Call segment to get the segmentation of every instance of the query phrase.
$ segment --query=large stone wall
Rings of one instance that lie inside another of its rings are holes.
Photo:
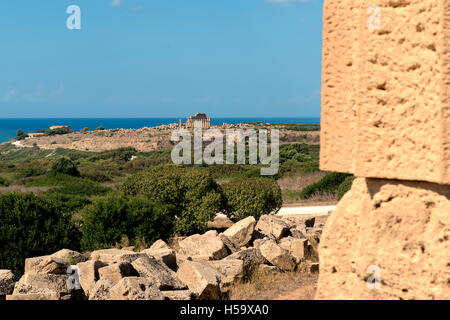
[[[448,99],[450,81],[450,52],[449,31],[450,25],[449,0],[326,0],[324,8],[324,38],[323,59],[321,169],[355,173],[359,176],[411,180],[421,180],[450,184],[450,110]],[[380,29],[368,28],[367,23],[370,16],[366,9],[375,5],[381,10]]]
[[[321,264],[317,299],[450,299],[450,42],[450,0],[325,0],[322,97],[321,170],[355,173],[357,177],[350,192],[344,197],[330,217],[325,228],[319,253]],[[373,277],[372,266],[378,270],[379,287],[370,286]],[[375,5],[380,12],[379,26],[373,24],[374,9],[367,9]]]

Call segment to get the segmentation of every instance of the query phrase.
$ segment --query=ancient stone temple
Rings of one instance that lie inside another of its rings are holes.
[[[211,119],[207,117],[208,116],[204,113],[196,113],[195,116],[190,116],[187,120],[185,126],[187,128],[193,128],[195,123],[201,123],[203,129],[207,129],[210,128],[211,124]],[[181,125],[181,119],[180,121],[180,127]]]
[[[317,299],[450,299],[450,61],[450,0],[325,0],[324,11],[321,141],[321,170],[353,173],[357,177],[350,192],[346,194],[330,217],[325,228],[320,249],[320,273]]]

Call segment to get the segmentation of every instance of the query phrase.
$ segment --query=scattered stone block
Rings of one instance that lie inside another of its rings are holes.
[[[99,279],[100,278],[98,270],[101,268],[106,266],[106,264],[100,261],[96,260],[89,260],[89,261],[78,263],[77,265],[79,269],[79,276],[80,284],[83,290],[88,297],[91,291],[94,287]]]
[[[99,276],[100,279],[109,281],[110,282],[114,284],[118,283],[122,278],[131,276],[136,275],[132,272],[134,271],[129,263],[122,262],[120,263],[115,263],[111,265],[99,268],[98,270]]]
[[[239,247],[243,247],[247,245],[252,238],[253,232],[255,228],[256,222],[255,218],[252,216],[246,218],[239,221],[225,231],[223,234],[234,243]]]
[[[198,234],[193,235],[179,242],[180,252],[182,254],[193,257],[194,256],[207,256],[211,260],[219,260],[227,256],[228,252],[226,247],[222,240],[220,240],[218,236],[217,231],[211,230],[202,235]]]
[[[14,288],[15,281],[15,277],[13,273],[9,270],[0,270],[0,296],[9,295],[13,292]]]
[[[178,278],[189,287],[189,289],[201,300],[215,300],[220,299],[220,288],[221,274],[215,269],[205,263],[186,261],[180,267],[177,272]]]
[[[176,273],[170,269],[161,261],[153,258],[147,257],[142,257],[132,262],[132,266],[138,273],[140,277],[144,277],[148,279],[160,290],[178,290],[187,289],[186,285],[181,282],[177,277]]]
[[[260,250],[263,257],[267,259],[270,263],[284,271],[293,271],[296,266],[295,258],[291,255],[285,250],[280,247],[273,241],[267,241],[261,245]]]
[[[140,277],[127,277],[122,279],[115,285],[109,290],[110,294],[111,300],[164,300],[164,297],[158,289],[149,279]]]
[[[288,224],[278,217],[273,215],[264,215],[260,217],[260,218],[256,226],[256,230],[263,234],[269,236],[273,236],[277,240],[281,239],[284,236],[288,234],[289,228]]]

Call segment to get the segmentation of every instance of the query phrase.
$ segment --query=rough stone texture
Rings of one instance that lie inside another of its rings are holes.
[[[242,250],[227,257],[223,260],[236,260],[234,259],[242,260],[244,264],[244,268],[250,267],[250,266],[258,264],[262,264],[266,262],[267,261],[262,255],[259,249],[257,248],[248,248]]]
[[[180,242],[179,241],[180,253],[189,256],[206,256],[210,260],[219,260],[227,256],[228,252],[226,247],[222,241],[218,237],[217,231],[211,230],[202,235],[196,234],[188,237]]]
[[[177,269],[177,259],[176,255],[175,250],[168,248],[153,248],[152,246],[152,248],[141,251],[141,253],[143,253],[149,256],[159,260],[161,261],[174,271],[178,270]]]
[[[200,300],[216,300],[220,298],[220,283],[222,276],[218,271],[205,263],[189,261],[185,261],[180,267],[177,272],[178,278],[189,287],[190,290],[197,295]]]
[[[80,253],[79,252],[68,249],[63,249],[59,251],[51,255],[51,256],[55,258],[68,260],[69,262],[76,261],[77,263],[86,261],[86,258]]]
[[[196,297],[195,296],[190,290],[177,290],[175,291],[162,291],[161,293],[165,299],[172,300],[192,300]]]
[[[292,271],[296,268],[295,258],[291,255],[285,250],[278,246],[275,242],[271,241],[267,241],[261,245],[260,250],[263,257],[267,259],[270,263],[284,271]]]
[[[226,260],[214,261],[209,261],[208,264],[222,274],[221,283],[221,287],[231,286],[235,281],[239,280],[243,273],[244,269],[244,264],[243,260],[237,259],[224,259]]]
[[[128,277],[124,278],[109,290],[111,299],[114,300],[162,300],[165,298],[153,283],[147,278],[135,277]]]
[[[186,285],[183,284],[177,277],[175,272],[170,269],[161,261],[153,258],[147,257],[142,257],[132,262],[132,267],[138,272],[139,276],[147,278],[161,290],[179,290],[186,289]]]
[[[240,251],[241,249],[236,243],[230,240],[227,236],[222,233],[220,234],[219,235],[219,239],[223,242],[230,253],[234,253]]]
[[[240,247],[244,247],[249,243],[252,238],[253,232],[255,228],[256,222],[255,217],[251,216],[241,220],[226,230],[223,234],[235,244]]]
[[[324,10],[321,139],[321,169],[327,171],[350,172],[362,177],[428,181],[443,184],[450,184],[450,52],[449,48],[450,30],[450,2],[446,0],[325,0]],[[372,14],[366,11],[372,5],[379,5],[381,16],[381,29],[369,28],[367,24]]]
[[[15,278],[13,273],[9,270],[0,270],[0,296],[5,295],[9,295],[13,292],[15,283],[14,278]]]
[[[95,287],[96,283],[99,279],[99,274],[98,269],[107,266],[103,262],[96,260],[89,260],[89,261],[78,263],[77,265],[79,269],[79,276],[80,284],[83,290],[88,297],[92,289]]]
[[[99,279],[95,284],[90,290],[89,295],[89,300],[111,300],[110,291],[113,286],[113,285],[110,281]]]
[[[58,274],[65,274],[67,273],[67,269],[70,264],[68,260],[66,259],[62,259],[51,256],[46,256],[37,264],[32,265],[28,270],[29,273],[35,273]]]
[[[59,300],[59,295],[53,292],[50,292],[46,293],[40,293],[20,294],[7,295],[5,300],[14,301],[29,301],[54,300]]]
[[[107,266],[98,269],[99,277],[100,279],[109,281],[114,284],[118,283],[122,278],[134,275],[133,272],[134,271],[129,263],[121,262],[123,263],[117,263]]]
[[[281,239],[284,236],[289,232],[289,225],[285,222],[279,217],[271,215],[264,215],[260,217],[260,218],[256,226],[256,230],[265,235],[272,236],[277,240]]]
[[[358,178],[354,183],[350,192],[346,194],[328,219],[320,244],[320,270],[317,299],[450,299],[450,186],[446,186],[423,182],[412,182]],[[371,274],[366,273],[369,266],[379,266],[381,273],[381,290],[369,290],[366,281]]]
[[[138,258],[143,256],[143,253],[138,253],[131,251],[112,248],[113,249],[104,249],[91,252],[90,260],[99,260],[105,263],[110,264],[124,262],[130,263]]]
[[[164,242],[164,241],[160,239],[158,240],[152,244],[152,245],[149,249],[155,250],[160,249],[170,249],[166,242]]]
[[[19,294],[47,293],[54,293],[60,295],[69,294],[71,290],[70,291],[67,285],[68,275],[44,274],[32,273],[24,274],[16,284],[13,293],[14,295]]]

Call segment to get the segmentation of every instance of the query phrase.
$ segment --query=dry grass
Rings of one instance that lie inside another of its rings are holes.
[[[235,284],[231,289],[230,296],[230,300],[310,300],[314,299],[317,285],[318,275],[309,273],[302,269],[301,271],[280,273],[268,273],[258,270],[254,272],[248,281]]]
[[[277,181],[279,185],[282,190],[286,190],[301,191],[305,187],[309,185],[317,182],[327,174],[326,172],[316,171],[318,172],[312,172],[294,176],[283,177]]]
[[[49,189],[49,187],[26,187],[18,185],[11,185],[13,186],[5,187],[0,187],[0,194],[8,193],[13,192],[24,193],[31,192],[35,194],[37,194],[48,191]]]

